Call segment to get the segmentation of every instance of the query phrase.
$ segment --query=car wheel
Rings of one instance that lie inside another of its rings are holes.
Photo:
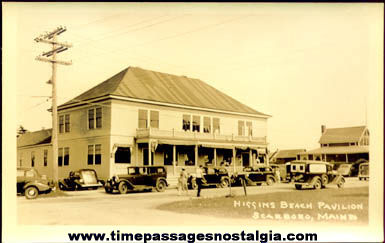
[[[338,189],[339,188],[343,188],[344,186],[345,180],[342,176],[342,179],[341,177],[337,184]]]
[[[302,190],[302,185],[300,184],[295,184],[296,191],[297,190]]]
[[[165,191],[167,186],[165,181],[163,180],[159,180],[156,185],[156,190],[159,192],[163,192]]]
[[[32,187],[28,187],[25,191],[25,195],[27,199],[33,199],[37,198],[37,197],[39,193],[38,189],[36,187],[30,186]]]
[[[322,186],[326,186],[328,184],[329,180],[328,176],[325,174],[324,173],[321,177]]]
[[[109,187],[105,187],[105,192],[108,193],[112,193],[113,191],[113,189]]]
[[[266,179],[266,184],[269,186],[274,184],[275,183],[275,179],[271,176],[268,176]]]
[[[230,183],[228,178],[223,178],[222,180],[221,178],[220,187],[223,188],[229,187],[229,185]]]
[[[317,179],[314,184],[314,189],[318,190],[322,188],[322,184],[321,179]]]
[[[60,190],[65,190],[65,187],[62,182],[59,182],[58,185]]]
[[[122,194],[126,194],[128,191],[128,187],[127,183],[123,181],[124,182],[120,182],[118,188],[118,189],[121,195]]]

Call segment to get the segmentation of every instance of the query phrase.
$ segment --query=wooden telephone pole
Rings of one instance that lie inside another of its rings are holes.
[[[57,36],[66,31],[66,27],[59,27],[54,30],[50,32],[44,34],[34,39],[35,41],[52,45],[52,50],[42,53],[40,56],[36,57],[36,60],[41,61],[48,62],[52,64],[52,75],[51,80],[48,81],[48,84],[52,84],[52,151],[53,179],[56,186],[58,189],[58,138],[57,133],[58,135],[57,103],[56,78],[56,74],[57,64],[68,65],[73,64],[70,62],[60,61],[56,59],[56,55],[61,52],[68,50],[72,45],[67,43],[63,43],[57,42]]]

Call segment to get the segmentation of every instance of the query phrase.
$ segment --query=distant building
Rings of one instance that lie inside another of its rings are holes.
[[[229,165],[229,170],[241,170],[243,166],[253,166],[259,163],[267,163],[267,120],[270,116],[257,111],[245,105],[198,79],[157,72],[134,67],[129,67],[114,76],[58,107],[58,157],[59,179],[67,176],[69,171],[82,168],[94,168],[100,177],[105,179],[117,173],[125,172],[129,165],[164,165],[170,175],[177,175],[182,167],[191,172],[199,165]],[[52,146],[50,140],[50,129],[21,135],[18,139],[18,165],[35,167],[48,176],[52,175]]]
[[[320,148],[315,149],[304,152],[298,154],[298,159],[320,160],[335,163],[359,163],[365,161],[369,161],[369,132],[366,126],[362,126],[338,128],[327,128],[322,125],[321,130],[322,134],[319,141],[320,145]]]
[[[307,151],[304,149],[292,149],[290,150],[278,150],[271,155],[270,157],[270,161],[271,163],[280,164],[284,164],[291,161],[296,160],[297,154]]]

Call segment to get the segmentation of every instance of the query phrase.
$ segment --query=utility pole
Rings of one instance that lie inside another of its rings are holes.
[[[57,103],[56,77],[57,64],[68,65],[73,64],[70,62],[60,61],[56,59],[56,55],[61,52],[68,50],[73,45],[66,43],[61,43],[57,41],[57,36],[66,31],[66,28],[60,26],[54,30],[46,33],[34,39],[35,41],[52,45],[52,50],[43,53],[39,56],[35,60],[52,63],[52,75],[51,80],[48,81],[48,84],[52,84],[52,140],[52,155],[53,175],[53,179],[57,189],[58,187],[58,132]]]

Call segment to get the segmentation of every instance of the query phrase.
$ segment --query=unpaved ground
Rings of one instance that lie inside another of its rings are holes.
[[[253,222],[252,219],[228,219],[218,218],[211,216],[205,216],[188,214],[183,214],[155,209],[160,205],[183,200],[200,200],[195,197],[196,191],[189,191],[190,196],[178,196],[176,189],[170,189],[162,193],[155,192],[135,193],[131,193],[123,195],[117,194],[106,194],[103,189],[93,191],[65,192],[66,196],[60,197],[41,197],[35,200],[28,200],[18,195],[17,203],[18,221],[21,224],[54,225],[152,225],[176,225],[184,222],[190,225],[232,225],[249,224]],[[272,186],[247,187],[247,191],[249,195],[277,192],[285,192],[294,190],[294,186],[289,184],[277,184]],[[212,197],[225,197],[230,194],[229,188],[221,189],[215,189],[203,189],[202,194],[203,198]],[[368,182],[358,181],[358,178],[348,178],[345,188],[368,186]],[[245,195],[242,187],[232,188],[232,194],[239,195]]]

